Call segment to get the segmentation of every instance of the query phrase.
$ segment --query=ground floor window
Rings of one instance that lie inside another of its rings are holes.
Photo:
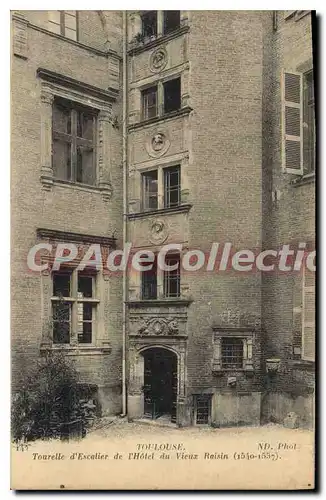
[[[204,395],[196,395],[195,398],[195,424],[199,425],[202,424],[209,424],[211,419],[211,395],[207,394],[202,394]]]

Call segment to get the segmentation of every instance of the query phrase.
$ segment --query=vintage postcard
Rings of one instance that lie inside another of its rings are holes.
[[[317,24],[315,11],[231,10],[143,10],[135,11],[83,10],[28,10],[11,12],[11,323],[12,331],[11,488],[17,490],[310,490],[315,488],[315,156],[316,144],[315,101]]]

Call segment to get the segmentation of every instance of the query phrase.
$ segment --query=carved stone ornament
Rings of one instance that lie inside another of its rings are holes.
[[[145,146],[148,154],[152,157],[159,157],[165,154],[168,150],[170,146],[170,142],[167,137],[163,132],[158,131],[149,137],[147,138]]]
[[[150,335],[154,336],[169,335],[178,335],[179,331],[178,330],[178,325],[177,320],[173,319],[154,318],[150,318],[143,323],[138,330],[138,334],[145,336]]]
[[[168,235],[168,229],[166,223],[161,220],[155,219],[150,222],[149,237],[149,239],[152,244],[161,244],[167,239]]]
[[[163,70],[167,64],[168,58],[168,56],[166,50],[162,47],[160,47],[151,54],[150,59],[150,70],[153,72],[158,72]]]

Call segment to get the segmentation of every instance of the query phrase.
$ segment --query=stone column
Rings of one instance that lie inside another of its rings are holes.
[[[142,417],[144,412],[144,397],[143,393],[144,377],[144,360],[143,355],[138,352],[135,348],[130,348],[129,353],[129,374],[128,397],[128,418],[133,419]]]
[[[99,151],[98,158],[98,185],[101,190],[103,199],[104,201],[108,201],[112,195],[112,186],[110,178],[111,157],[110,144],[110,134],[112,126],[111,123],[111,114],[110,110],[102,110],[99,115],[98,124],[99,133],[98,138],[99,142],[98,147]]]
[[[53,183],[52,153],[52,108],[54,97],[50,91],[46,89],[42,89],[41,94],[41,181],[45,190],[51,190]]]

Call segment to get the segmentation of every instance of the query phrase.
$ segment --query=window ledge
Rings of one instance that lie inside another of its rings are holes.
[[[89,192],[96,192],[101,193],[102,189],[97,186],[88,185],[88,184],[77,183],[70,181],[59,179],[53,178],[53,184],[59,186],[66,187],[78,190]]]
[[[168,215],[176,213],[184,213],[189,212],[192,206],[191,204],[182,204],[178,206],[170,208],[164,208],[155,210],[151,210],[134,213],[131,213],[127,215],[129,219],[134,219],[143,218],[162,215]]]
[[[148,307],[169,306],[182,306],[186,307],[190,305],[193,301],[194,300],[188,299],[184,299],[179,298],[175,299],[164,299],[142,300],[132,300],[127,302],[128,307]]]
[[[313,173],[306,174],[302,176],[291,181],[291,185],[294,187],[298,187],[303,185],[308,184],[315,182],[315,172],[311,172]]]
[[[135,130],[139,128],[158,123],[159,122],[181,116],[189,114],[194,109],[189,106],[187,106],[178,110],[159,116],[146,120],[141,121],[137,123],[129,125],[128,130],[131,131]]]
[[[135,55],[145,51],[153,48],[163,43],[165,43],[182,35],[189,31],[189,26],[183,26],[175,30],[170,33],[159,36],[153,40],[149,40],[148,42],[139,42],[133,41],[129,42],[130,49],[128,51],[128,55]]]
[[[296,359],[298,360],[291,360],[291,362],[290,363],[293,368],[302,369],[306,369],[310,371],[314,371],[315,369],[315,361],[311,361],[300,359]]]
[[[42,354],[43,353],[49,350],[53,352],[55,351],[64,352],[71,356],[88,355],[100,355],[107,354],[111,352],[112,348],[108,341],[101,346],[83,345],[85,346],[77,345],[75,346],[67,344],[41,344],[40,350]]]

